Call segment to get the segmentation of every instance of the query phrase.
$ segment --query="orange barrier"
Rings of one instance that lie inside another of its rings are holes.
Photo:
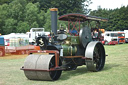
[[[40,46],[35,46],[34,49],[36,50],[40,50]]]

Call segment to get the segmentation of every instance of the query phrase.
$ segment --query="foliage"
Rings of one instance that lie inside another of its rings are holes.
[[[79,13],[84,13],[85,9],[87,8],[91,1],[91,0],[58,0],[1,0],[0,3],[0,33],[4,34],[20,32],[26,32],[30,30],[30,28],[44,27],[46,31],[50,31],[51,29],[51,19],[49,8],[55,7],[59,9],[58,15],[62,15],[63,14],[76,12]],[[58,29],[61,23],[62,24],[66,29],[66,24],[63,22],[58,21]],[[85,1],[87,5],[84,5],[84,3]]]
[[[35,28],[38,27],[43,27],[44,23],[43,20],[44,22],[44,15],[45,13],[41,10],[39,10],[39,5],[40,7],[39,3],[34,3],[36,4],[31,3],[27,3],[27,1],[25,0],[15,0],[11,2],[12,3],[0,5],[0,32],[3,34],[13,33],[20,32],[26,32],[30,30],[30,28],[35,27]]]
[[[18,28],[16,32],[20,33],[24,33],[28,31],[30,29],[28,23],[29,22],[22,22],[21,20],[18,24],[17,28]]]
[[[91,0],[33,0],[33,3],[39,2],[40,4],[40,9],[45,10],[45,13],[49,8],[53,8],[54,7],[59,9],[59,15],[61,15],[69,13],[88,13],[85,11],[89,11],[87,9],[90,4],[91,4]],[[84,3],[85,2],[87,3]]]
[[[50,31],[51,29],[51,19],[49,8],[55,7],[59,9],[58,16],[69,13],[82,13],[86,14],[90,12],[91,15],[101,17],[106,18],[110,21],[106,22],[101,22],[101,24],[100,28],[104,28],[107,30],[128,30],[128,6],[122,6],[121,8],[113,9],[115,10],[107,9],[103,9],[99,6],[100,7],[96,10],[91,11],[91,13],[89,8],[87,7],[92,3],[91,0],[1,0],[0,3],[0,33],[5,34],[7,34],[13,32],[26,32],[30,30],[30,28],[35,27],[44,27],[46,31]],[[64,28],[66,28],[68,24],[64,22],[58,21],[58,29],[60,26],[60,24],[64,26]],[[96,23],[92,23],[92,26],[96,25],[94,24]]]
[[[44,25],[45,31],[50,31],[51,26],[50,22],[51,24],[51,21],[50,10],[46,10],[48,11],[45,13],[45,24]]]
[[[14,0],[0,0],[0,5],[7,3],[5,4],[7,4],[11,2],[12,1]]]
[[[18,21],[11,18],[6,20],[5,21],[5,26],[3,26],[4,32],[6,32],[8,35],[8,33],[12,33],[15,32],[16,28],[16,26],[17,23],[16,22]]]
[[[4,29],[4,28],[5,24],[5,21],[8,21],[6,20],[8,16],[8,10],[6,10],[10,8],[9,7],[7,4],[2,4],[4,5],[0,5],[0,33],[4,33],[5,32],[3,31],[7,29]]]
[[[127,16],[128,12],[128,5],[127,7],[123,6],[119,9],[118,8],[113,10],[109,9],[109,10],[107,9],[103,9],[99,7],[98,10],[95,10],[90,13],[90,15],[91,15],[107,18],[109,21],[106,23],[107,22],[103,23],[105,22],[101,22],[101,27],[106,29],[107,30],[111,30],[116,31],[114,30],[119,30],[123,31],[124,30],[128,30],[128,23],[127,25],[128,21],[128,14]]]

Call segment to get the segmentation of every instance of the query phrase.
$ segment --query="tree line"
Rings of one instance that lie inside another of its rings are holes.
[[[103,9],[99,6],[97,10],[91,11],[90,15],[96,16],[103,17],[108,19],[108,22],[101,22],[100,28],[104,28],[105,30],[112,31],[119,31],[128,30],[128,6],[124,7],[126,6],[122,6],[121,8],[117,8],[112,10],[113,9]]]
[[[58,16],[69,13],[79,13],[86,14],[90,13],[90,15],[95,16],[106,18],[108,19],[108,22],[101,22],[100,28],[102,28],[108,30],[127,30],[128,28],[128,5],[127,7],[123,6],[121,8],[113,9],[115,10],[107,9],[103,9],[99,6],[100,7],[96,10],[90,11],[90,9],[88,9],[88,6],[92,3],[91,0],[1,0],[0,3],[0,32],[1,34],[18,33],[24,33],[28,31],[32,28],[45,28],[45,31],[50,31],[51,29],[51,19],[49,8],[53,8],[54,7],[59,9],[58,14]],[[58,27],[59,29],[60,24],[66,27],[67,23],[59,21],[58,22]],[[86,3],[86,4],[83,3],[87,2]]]
[[[45,29],[45,31],[50,31],[51,27],[51,19],[49,8],[50,8],[54,7],[59,9],[58,14],[60,16],[67,13],[75,13],[73,12],[82,13],[86,14],[85,9],[86,11],[89,4],[90,4],[91,0],[1,0],[0,3],[0,32],[1,34],[18,33],[24,33],[30,30],[30,28],[40,28],[44,27]],[[59,22],[58,27],[60,23],[64,25],[65,27],[65,23],[63,22]],[[84,2],[88,2],[87,3],[85,6]]]

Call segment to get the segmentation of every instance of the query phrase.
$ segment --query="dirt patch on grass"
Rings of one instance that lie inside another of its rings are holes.
[[[0,81],[0,85],[5,85],[5,83]]]
[[[24,58],[28,56],[28,54],[21,55],[11,54],[7,54],[4,56],[0,57],[0,59],[17,59]],[[48,53],[32,53],[35,54],[41,54],[48,55]]]
[[[23,55],[17,55],[7,54],[4,56],[0,57],[0,59],[15,59],[24,58],[28,56],[27,54]]]

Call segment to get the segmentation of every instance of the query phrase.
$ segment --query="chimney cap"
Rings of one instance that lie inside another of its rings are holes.
[[[58,11],[58,8],[50,8],[50,11]]]

